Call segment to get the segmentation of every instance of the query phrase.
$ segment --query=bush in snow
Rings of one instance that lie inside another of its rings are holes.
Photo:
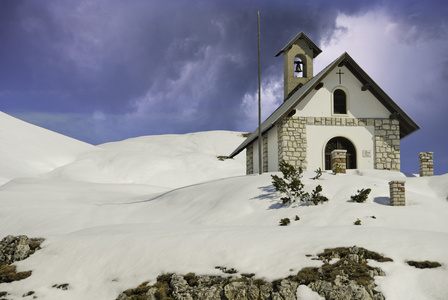
[[[361,220],[357,219],[358,220],[354,222],[354,225],[361,225]]]
[[[355,202],[362,203],[366,201],[372,189],[368,188],[366,189],[357,190],[357,193],[359,194],[353,195],[352,194],[351,199]]]
[[[340,164],[336,164],[334,165],[332,170],[335,175],[339,173],[341,173],[342,169],[341,165]]]
[[[290,219],[288,218],[283,218],[285,219],[281,219],[280,222],[280,226],[288,226],[290,223]]]
[[[323,186],[319,185],[312,191],[312,193],[310,197],[310,201],[317,205],[320,203],[328,201],[328,198],[320,194],[321,191],[322,193],[322,187]]]
[[[301,181],[303,169],[299,167],[298,169],[283,160],[279,165],[279,170],[283,175],[283,179],[276,175],[271,175],[273,181],[273,185],[276,190],[277,191],[282,193],[286,196],[281,198],[282,203],[286,204],[290,204],[295,201],[310,202],[314,203],[316,205],[323,202],[329,199],[319,193],[322,192],[322,187],[319,185],[313,190],[311,195],[307,192],[304,191],[304,185]]]
[[[321,168],[317,168],[319,169],[315,170],[316,176],[312,178],[314,179],[312,180],[317,180],[322,176],[322,172]]]

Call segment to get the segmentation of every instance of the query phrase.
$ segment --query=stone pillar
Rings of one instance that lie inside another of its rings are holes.
[[[246,149],[246,173],[247,175],[255,173],[253,171],[253,144],[250,144]]]
[[[420,152],[419,155],[420,173],[420,177],[428,176],[432,176],[434,175],[433,164],[433,152]]]
[[[263,172],[268,172],[268,135],[267,133],[262,136],[263,142],[263,162],[262,160],[263,168]]]
[[[337,164],[339,165],[341,169],[340,173],[346,173],[346,168],[347,150],[333,150],[331,153],[331,162],[332,170],[334,170],[335,169],[335,165]]]
[[[406,205],[405,196],[405,181],[391,181],[389,182],[390,192],[390,205],[393,206],[404,206]]]

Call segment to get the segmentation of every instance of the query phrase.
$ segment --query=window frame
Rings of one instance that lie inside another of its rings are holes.
[[[349,95],[346,89],[342,87],[338,86],[332,91],[331,102],[331,111],[332,115],[339,116],[348,116],[349,114]],[[345,95],[345,113],[342,113],[336,112],[336,100],[335,93],[338,91],[340,91],[344,93]]]

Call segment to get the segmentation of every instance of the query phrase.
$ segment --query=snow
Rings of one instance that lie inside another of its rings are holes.
[[[379,263],[372,261],[370,265],[382,267],[387,276],[374,278],[378,288],[388,299],[448,299],[448,174],[425,178],[397,172],[373,170],[351,170],[346,174],[335,175],[325,171],[320,180],[312,180],[313,171],[304,172],[303,181],[309,191],[319,184],[330,201],[320,206],[295,204],[288,207],[279,205],[279,195],[273,190],[270,174],[245,176],[245,153],[231,160],[219,161],[216,156],[227,155],[244,140],[240,133],[224,131],[203,132],[181,135],[146,136],[93,147],[1,115],[0,119],[10,130],[1,130],[0,134],[12,142],[0,154],[0,164],[5,184],[0,187],[0,236],[25,234],[31,237],[45,237],[43,248],[24,261],[15,263],[19,271],[33,270],[32,276],[24,280],[0,285],[0,291],[8,291],[10,299],[21,299],[26,292],[33,291],[39,299],[115,299],[120,292],[146,281],[154,282],[158,275],[169,272],[223,275],[215,266],[235,267],[240,273],[255,273],[257,278],[273,280],[297,273],[303,267],[318,266],[322,263],[311,259],[307,254],[315,255],[326,248],[355,245],[390,256],[394,262]],[[389,207],[389,180],[406,180],[406,207]],[[421,270],[406,264],[406,260],[429,260],[441,262],[442,268]],[[360,188],[372,188],[367,203],[354,203],[348,200]],[[302,285],[296,292],[304,299],[323,299]],[[51,286],[69,282],[69,289],[65,292]],[[291,218],[291,226],[278,226],[280,219]],[[42,162],[46,167],[36,168],[36,162]],[[362,221],[361,227],[352,224],[358,219]],[[300,221],[293,221],[296,214]],[[19,138],[28,137],[20,143]]]
[[[95,150],[94,146],[85,143],[25,122],[8,115],[0,111],[0,136],[2,140],[2,145],[0,148],[0,185],[16,177],[33,177],[39,174],[44,173],[71,162],[82,153]]]

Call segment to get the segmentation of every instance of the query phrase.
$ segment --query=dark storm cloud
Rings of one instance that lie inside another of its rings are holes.
[[[286,1],[274,3],[267,1],[258,3],[251,1],[129,1],[55,1],[15,2],[5,1],[2,9],[4,15],[1,54],[3,67],[0,75],[2,94],[2,102],[5,106],[19,109],[23,105],[32,110],[73,111],[88,111],[100,109],[110,112],[120,112],[132,110],[133,101],[149,92],[161,98],[156,109],[179,109],[185,105],[204,105],[204,109],[226,109],[233,114],[238,110],[234,104],[241,99],[249,86],[252,90],[256,86],[250,72],[256,69],[256,8],[260,9],[262,14],[263,44],[264,69],[271,67],[273,54],[299,31],[304,30],[316,40],[333,29],[336,12],[332,7],[325,8],[324,3],[299,6],[294,2]],[[165,89],[182,79],[184,97],[164,99],[170,92]],[[194,83],[204,80],[204,76],[212,76],[207,83],[215,86],[203,87],[203,91],[193,91]],[[193,74],[185,74],[186,70],[191,70]],[[280,64],[276,64],[275,69],[280,70]]]

